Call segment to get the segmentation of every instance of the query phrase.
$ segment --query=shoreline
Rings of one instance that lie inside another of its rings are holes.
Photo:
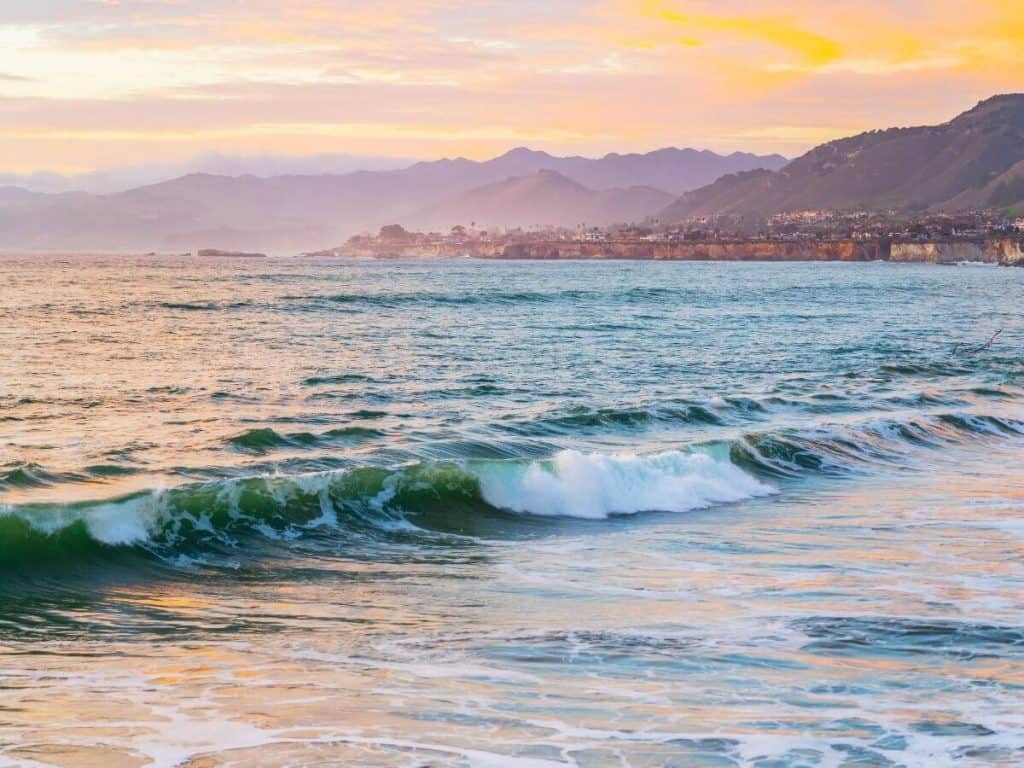
[[[1009,266],[1024,267],[1024,239],[1012,237],[995,237],[980,239],[913,241],[861,240],[723,240],[703,242],[633,239],[610,240],[600,242],[550,239],[506,242],[482,240],[457,243],[410,243],[378,242],[358,248],[343,247],[314,252],[286,253],[255,253],[204,249],[189,253],[126,251],[97,252],[0,250],[0,258],[27,258],[60,259],[106,257],[154,260],[169,259],[209,262],[251,261],[289,259],[373,261],[419,261],[469,259],[480,261],[664,261],[697,262],[786,263],[818,262]]]
[[[974,263],[1024,267],[1024,242],[1012,236],[969,240],[893,241],[883,239],[865,240],[842,239],[832,240],[749,240],[694,242],[638,239],[607,240],[598,242],[571,240],[530,240],[508,242],[483,240],[448,243],[399,242],[380,240],[359,248],[346,247],[304,254],[313,257],[389,260],[442,258],[469,258],[487,261],[612,261],[829,262],[874,262],[952,264]]]

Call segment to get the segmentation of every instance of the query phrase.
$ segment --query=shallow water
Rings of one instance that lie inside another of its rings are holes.
[[[0,765],[788,766],[1024,766],[1024,505],[1021,328],[1024,270],[857,264],[564,263],[223,261],[4,256],[0,266]],[[974,351],[999,328],[1004,331],[988,350]]]

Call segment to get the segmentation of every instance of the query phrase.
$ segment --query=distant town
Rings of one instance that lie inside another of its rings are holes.
[[[394,259],[417,258],[552,259],[753,260],[782,261],[788,260],[889,261],[952,263],[968,261],[1024,266],[1024,218],[993,210],[948,214],[944,213],[846,212],[809,210],[777,214],[756,222],[737,216],[700,217],[666,226],[654,219],[639,225],[600,227],[509,229],[456,226],[445,232],[413,232],[395,224],[385,226],[377,233],[356,235],[340,246],[307,255],[324,257]]]

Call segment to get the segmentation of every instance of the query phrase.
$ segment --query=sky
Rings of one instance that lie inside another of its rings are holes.
[[[65,173],[182,160],[208,151],[305,155],[334,152],[399,157],[491,157],[520,144],[557,153],[593,155],[677,146],[795,155],[820,142],[872,128],[942,122],[996,92],[1024,91],[1024,1],[1007,0],[782,0],[771,2],[725,0],[257,0],[0,0],[0,171],[19,173],[47,170]]]

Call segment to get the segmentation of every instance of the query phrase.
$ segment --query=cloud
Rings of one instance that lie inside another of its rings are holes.
[[[811,66],[821,66],[837,59],[841,54],[841,47],[837,42],[824,36],[804,29],[795,20],[784,15],[721,15],[713,13],[680,10],[649,0],[643,2],[643,13],[683,29],[684,34],[683,40],[695,43],[703,36],[712,35],[734,36],[743,39],[766,43],[794,53]]]
[[[0,0],[0,74],[0,148],[0,166],[88,168],[145,162],[153,151],[174,158],[210,150],[288,153],[353,152],[410,156],[497,154],[511,142],[530,143],[555,151],[590,152],[644,150],[667,144],[796,152],[836,131],[943,120],[995,91],[1014,89],[1024,76],[1024,5],[1017,0],[978,0],[967,15],[960,0],[779,0],[770,5],[728,0],[558,0],[537,4],[510,0],[265,0]]]

